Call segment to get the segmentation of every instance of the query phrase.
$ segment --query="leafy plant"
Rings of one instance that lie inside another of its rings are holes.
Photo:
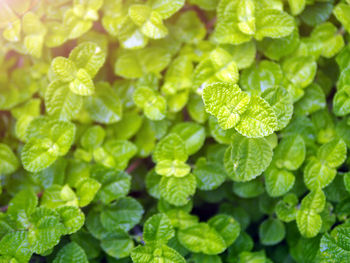
[[[251,263],[255,262],[340,263],[350,262],[350,177],[348,151],[350,144],[350,0],[344,0],[97,0],[61,0],[57,1],[7,0],[0,3],[0,262],[21,262],[196,263]]]

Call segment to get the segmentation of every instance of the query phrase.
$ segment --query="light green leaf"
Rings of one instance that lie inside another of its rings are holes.
[[[192,122],[184,122],[176,125],[169,131],[178,134],[184,142],[185,144],[188,155],[191,155],[195,153],[201,149],[204,143],[206,136],[204,127],[196,123]]]
[[[196,179],[193,174],[189,174],[183,177],[163,177],[160,182],[160,189],[161,197],[171,204],[178,206],[186,205],[189,201],[191,196],[195,194],[196,188]]]
[[[184,162],[187,160],[188,156],[186,150],[185,144],[181,137],[174,133],[171,133],[158,142],[153,154],[153,158],[155,162],[158,162],[164,160],[176,160]]]
[[[321,213],[323,210],[326,202],[326,198],[324,192],[320,189],[318,187],[318,189],[311,191],[308,195],[304,197],[301,203],[301,210],[311,210],[316,212],[317,213]]]
[[[76,190],[76,194],[79,201],[79,206],[82,207],[87,206],[95,197],[97,193],[101,187],[101,185],[98,181],[91,178],[86,178],[79,183]]]
[[[284,238],[286,234],[284,223],[277,219],[270,218],[264,221],[263,221],[259,227],[259,235],[261,243],[268,246],[275,245],[282,241]]]
[[[81,96],[77,95],[70,90],[68,84],[64,83],[60,80],[56,80],[51,82],[47,89],[45,93],[45,102],[46,110],[50,116],[59,120],[68,121],[75,117],[79,112],[82,107],[83,100]]]
[[[0,255],[4,255],[9,257],[9,259],[2,261],[3,263],[14,262],[29,262],[30,259],[33,253],[31,248],[28,243],[28,233],[25,231],[17,231],[13,232],[10,232],[3,237],[0,242]],[[2,258],[0,256],[0,262]]]
[[[17,157],[13,152],[11,148],[7,145],[2,143],[0,143],[0,161],[1,159],[0,166],[0,174],[11,174],[17,170],[19,166],[19,162]]]
[[[168,177],[172,176],[179,177],[183,177],[189,174],[191,168],[189,165],[182,161],[176,160],[162,160],[158,162],[157,163],[155,169],[156,173]]]
[[[287,36],[291,34],[295,27],[295,23],[293,17],[282,11],[274,9],[264,9],[257,13],[256,18],[256,33],[255,35],[256,39],[261,40],[265,37],[278,38]]]
[[[296,220],[298,228],[302,236],[309,238],[316,236],[319,232],[321,228],[322,224],[322,220],[320,215],[315,212],[316,211],[306,209],[302,209],[297,211]]]
[[[330,184],[334,179],[336,175],[336,169],[332,168],[327,165],[327,163],[321,161],[315,158],[313,158],[308,162],[304,169],[304,182],[307,187],[311,190],[314,190],[318,188],[318,187],[323,188]]]
[[[340,3],[334,7],[333,12],[334,16],[338,19],[337,20],[341,22],[341,23],[348,32],[350,31],[350,22],[349,18],[350,10],[350,4]]]
[[[218,254],[224,251],[227,248],[224,238],[212,227],[205,223],[199,223],[184,229],[180,229],[177,236],[179,241],[184,247],[193,252],[198,253],[202,253],[212,255]]]
[[[53,261],[53,263],[61,263],[70,262],[83,263],[87,263],[89,262],[87,256],[85,252],[78,244],[74,242],[69,243],[59,250]]]
[[[288,0],[288,3],[291,10],[292,15],[294,15],[295,16],[300,14],[304,9],[307,1],[305,0]]]
[[[60,242],[60,236],[64,234],[66,230],[64,226],[60,221],[60,217],[58,213],[51,209],[40,207],[35,210],[31,217],[31,226],[28,232],[28,241],[33,252],[39,254],[41,254],[52,248]]]
[[[333,140],[325,144],[320,147],[317,153],[317,157],[322,161],[325,161],[329,167],[334,168],[335,168],[341,165],[345,160],[346,159],[347,147],[343,139],[333,139]]]
[[[167,243],[168,240],[175,236],[175,232],[168,217],[164,214],[156,214],[149,218],[145,223],[143,233],[143,237],[146,243],[153,242]]]
[[[333,98],[333,110],[335,115],[338,116],[344,116],[350,113],[350,86],[348,85],[346,85],[336,92],[334,97]]]
[[[153,244],[151,245],[142,246],[140,245],[136,247],[136,248],[132,250],[131,255],[131,257],[134,263],[156,263],[160,262],[169,263],[183,263],[187,262],[185,260],[178,252],[171,248],[165,245],[161,245]]]
[[[287,79],[297,87],[304,88],[310,84],[311,84],[315,76],[317,68],[317,63],[312,59],[314,58],[306,56],[294,57],[294,56],[285,60],[282,65],[282,68]]]
[[[46,139],[45,140],[33,138],[27,142],[23,148],[21,154],[21,158],[23,166],[25,169],[31,172],[37,172],[42,170],[49,166],[56,160],[58,155],[57,152],[57,146],[50,141],[52,140]]]
[[[74,80],[69,83],[69,87],[72,92],[78,95],[84,96],[88,96],[92,95],[95,91],[95,87],[93,82],[88,72],[84,69],[79,69],[76,74],[76,78]]]
[[[183,6],[185,2],[185,0],[151,0],[150,3],[150,5],[154,11],[158,12],[162,17],[162,19],[166,19],[168,18],[180,10]]]
[[[350,256],[349,245],[348,247],[349,241],[349,235],[350,231],[349,227],[344,226],[340,226],[335,229],[333,233],[331,234],[326,233],[321,239],[320,248],[321,259],[331,262],[345,262],[349,260]]]
[[[256,96],[252,96],[246,111],[241,115],[241,120],[235,128],[238,132],[244,136],[251,138],[255,138],[264,137],[269,135],[273,133],[277,128],[278,123],[277,121],[277,117],[273,109],[265,100],[260,97]]]
[[[77,69],[75,63],[70,60],[66,58],[62,57],[58,57],[54,58],[51,64],[51,68],[54,73],[58,78],[60,80],[64,82],[70,82],[74,80],[77,73]]]
[[[272,159],[272,150],[269,143],[263,138],[247,138],[237,134],[233,136],[231,146],[226,149],[224,160],[225,168],[228,173],[228,176],[233,180],[239,182],[249,181],[260,175],[269,165]]]
[[[85,218],[84,214],[79,208],[71,206],[64,206],[56,209],[56,210],[59,214],[61,218],[61,222],[62,222],[65,228],[65,234],[71,234],[78,231],[83,225],[85,220]]]
[[[250,99],[249,95],[241,91],[238,85],[227,83],[215,83],[204,88],[203,93],[203,99],[205,106],[206,111],[211,114],[217,117],[220,126],[225,130],[235,127],[241,120],[241,115],[247,110]]]
[[[90,76],[92,79],[96,75],[99,70],[103,65],[105,61],[106,55],[105,51],[99,46],[95,43],[93,42],[84,42],[75,47],[70,53],[69,55],[69,59],[75,63],[76,67],[80,69],[84,69]]]
[[[293,101],[292,97],[287,90],[280,86],[276,87],[272,87],[265,90],[261,95],[262,98],[271,106],[275,113],[277,118],[277,130],[281,130],[287,126],[291,119],[293,114]]]

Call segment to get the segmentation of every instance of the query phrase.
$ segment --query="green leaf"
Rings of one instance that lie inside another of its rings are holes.
[[[141,245],[137,246],[136,248],[132,250],[131,257],[134,263],[156,263],[160,262],[169,263],[184,263],[186,262],[184,258],[177,252],[173,249],[163,244],[163,245],[152,244],[152,245],[141,246]]]
[[[122,116],[122,104],[118,95],[116,91],[112,88],[110,86],[107,82],[99,82],[96,86],[96,93],[92,96],[86,97],[84,101],[84,105],[93,120],[104,124],[108,124],[115,123],[121,120]]]
[[[334,179],[336,175],[336,169],[333,168],[328,166],[327,163],[321,161],[315,158],[312,158],[307,164],[304,169],[304,182],[307,187],[311,190],[315,190],[319,187],[323,188],[330,184]]]
[[[283,88],[279,86],[280,87],[272,87],[265,90],[261,95],[262,98],[271,106],[275,113],[277,118],[277,130],[281,130],[287,126],[291,119],[293,114],[293,103],[292,96]]]
[[[169,131],[178,134],[183,141],[184,141],[188,155],[191,155],[195,153],[201,149],[204,143],[206,136],[204,127],[196,123],[192,122],[184,122],[176,125]]]
[[[85,220],[85,218],[84,214],[79,208],[71,206],[64,206],[56,209],[56,210],[59,214],[61,218],[61,222],[62,222],[65,228],[65,234],[71,234],[78,231],[83,225]]]
[[[344,116],[350,113],[350,92],[349,88],[350,88],[348,85],[346,85],[341,88],[343,89],[338,90],[333,98],[333,110],[335,115],[338,116]]]
[[[208,224],[210,226],[216,230],[221,236],[224,240],[227,247],[228,247],[235,242],[239,235],[241,230],[240,225],[233,217],[227,215],[221,214],[219,214],[209,219]]]
[[[313,57],[303,56],[291,57],[285,60],[282,65],[282,68],[286,77],[291,83],[297,87],[304,88],[310,84],[311,84],[315,76],[317,68],[317,64],[316,63],[312,58]]]
[[[326,107],[326,98],[324,92],[319,85],[315,84],[311,84],[305,89],[305,93],[303,97],[296,103],[295,108],[295,114],[304,115],[308,115]]]
[[[202,253],[212,255],[218,254],[224,251],[227,248],[224,238],[212,227],[205,223],[199,223],[184,229],[180,229],[177,236],[179,241],[184,247],[193,252],[198,253]]]
[[[250,100],[249,95],[241,91],[238,85],[227,83],[215,83],[204,88],[203,93],[203,99],[205,106],[206,111],[211,114],[217,117],[220,126],[225,130],[235,127],[241,120],[241,115],[247,110],[248,106]]]
[[[263,138],[247,138],[237,134],[233,136],[231,146],[226,149],[224,160],[225,168],[227,172],[229,177],[233,180],[239,182],[249,181],[260,175],[269,165],[272,159],[272,150],[268,142]]]
[[[175,236],[175,232],[168,217],[164,214],[156,214],[149,218],[145,223],[143,233],[143,237],[146,243],[154,242],[167,243],[168,240]]]
[[[262,223],[259,227],[259,235],[261,243],[268,246],[275,245],[282,241],[284,238],[286,234],[284,223],[277,219],[270,218],[266,220],[262,222]]]
[[[110,232],[106,235],[103,238],[101,242],[101,246],[104,251],[109,255],[112,257],[117,258],[124,258],[129,256],[131,251],[134,247],[134,243],[132,239],[130,237],[127,232],[119,230],[111,232]]]
[[[167,108],[167,103],[164,97],[160,95],[158,95],[151,89],[147,87],[138,87],[133,94],[133,98],[136,105],[143,109],[145,116],[151,120],[161,120],[165,118],[165,116]]]
[[[283,138],[280,142],[276,148],[274,154],[274,161],[277,167],[281,169],[284,168],[288,170],[297,170],[301,166],[305,159],[306,153],[306,148],[304,140],[300,135],[296,134]]]
[[[297,29],[296,29],[289,35],[285,37],[279,38],[265,38],[260,42],[258,43],[258,47],[260,48],[264,55],[270,59],[277,60],[279,60],[284,57],[290,54],[298,47],[299,43],[299,34]]]
[[[63,82],[59,80],[54,80],[56,81],[51,82],[47,89],[45,93],[45,102],[46,110],[50,116],[59,120],[65,121],[69,121],[73,118],[77,116],[82,107],[83,101],[82,97],[72,92],[69,87],[67,83],[63,83]]]
[[[53,261],[53,263],[73,262],[81,263],[85,263],[89,262],[87,256],[85,252],[78,244],[74,242],[70,242],[62,248],[59,251],[55,257]]]
[[[318,188],[318,189],[315,190],[310,192],[307,196],[304,197],[301,203],[301,210],[311,210],[316,212],[317,213],[321,213],[323,210],[325,205],[326,199],[325,195],[322,190]]]
[[[208,161],[205,158],[201,159],[199,158],[196,163],[196,166],[193,170],[193,174],[196,176],[198,188],[202,190],[213,190],[218,188],[225,180],[227,175],[225,170],[222,164],[214,162]]]
[[[162,177],[160,184],[160,189],[161,197],[171,204],[177,206],[181,206],[187,204],[189,200],[190,196],[194,195],[196,188],[196,179],[193,174],[189,174],[183,177]]]
[[[297,211],[296,220],[298,228],[302,236],[309,238],[316,236],[319,232],[321,228],[322,224],[322,220],[320,215],[315,212],[316,211],[306,209],[302,209]]]
[[[25,188],[22,190],[14,196],[11,200],[8,205],[7,213],[19,217],[23,217],[24,220],[26,216],[28,219],[30,216],[34,211],[38,204],[38,198],[37,196],[31,188]]]
[[[325,161],[329,167],[334,168],[338,167],[339,166],[344,162],[346,158],[347,148],[345,143],[344,140],[340,139],[333,139],[333,140],[325,144],[320,147],[317,153],[317,157],[322,161]]]
[[[284,169],[279,169],[274,167],[270,167],[264,172],[266,189],[267,193],[272,197],[276,197],[281,196],[285,194],[294,186],[295,180],[295,176],[290,172]]]
[[[51,140],[47,139],[43,140],[33,138],[27,142],[21,151],[21,156],[23,167],[27,170],[31,172],[38,172],[46,168],[52,164],[57,158],[57,152],[55,144],[53,144]]]
[[[99,46],[95,43],[93,42],[84,42],[75,47],[70,53],[69,55],[69,59],[75,63],[76,67],[80,69],[84,69],[90,76],[92,79],[96,75],[99,70],[103,65],[105,61],[106,55],[105,51]]]
[[[267,89],[274,87],[282,81],[283,75],[280,65],[276,63],[267,60],[263,60],[258,64],[254,64],[249,68],[243,71],[241,76],[240,83],[243,89],[254,95],[259,95]]]
[[[61,234],[62,236],[65,232],[65,226],[60,222],[60,217],[58,213],[51,209],[40,207],[35,210],[31,217],[31,226],[28,232],[28,241],[30,245],[31,249],[34,253],[41,254],[52,248],[59,243]]]
[[[304,9],[306,5],[307,0],[288,0],[288,3],[291,10],[292,15],[299,15]]]
[[[19,166],[19,162],[17,156],[16,156],[8,145],[1,143],[0,144],[0,160],[1,158],[0,167],[0,174],[11,174],[17,170]]]
[[[30,259],[33,253],[31,248],[28,243],[28,232],[24,231],[18,231],[14,232],[11,232],[6,235],[1,239],[0,244],[0,254],[2,255],[9,256],[10,259],[2,261],[3,262],[29,262]],[[2,259],[1,257],[0,260]]]
[[[95,91],[95,87],[93,82],[88,72],[84,69],[79,69],[76,74],[76,76],[74,80],[69,83],[69,87],[72,92],[78,95],[84,96],[88,96],[92,95]]]
[[[101,223],[107,230],[112,231],[119,229],[123,230],[128,231],[136,225],[141,219],[143,212],[142,207],[139,202],[134,199],[129,197],[125,197],[116,201],[116,202],[110,205],[105,207],[101,214]]]
[[[349,259],[350,255],[349,248],[349,235],[350,231],[349,227],[343,226],[338,226],[335,230],[331,235],[327,233],[321,238],[320,249],[321,259],[332,262],[345,262]]]
[[[251,138],[255,138],[264,137],[269,135],[273,133],[277,128],[278,123],[277,121],[277,117],[273,109],[265,100],[260,97],[256,96],[252,96],[249,103],[247,110],[241,115],[241,120],[235,128],[238,132],[244,136]]]
[[[95,197],[97,193],[101,187],[101,184],[97,181],[91,178],[85,178],[87,179],[81,181],[77,187],[76,194],[79,201],[79,206],[82,207],[87,206]]]
[[[256,18],[256,32],[255,36],[258,40],[262,40],[264,37],[279,38],[287,36],[291,34],[295,27],[295,23],[293,17],[282,11],[274,9],[264,9],[257,13]]]
[[[334,14],[338,21],[342,22],[341,23],[348,32],[350,31],[350,22],[349,17],[350,11],[350,7],[348,4],[342,3],[340,3],[336,5],[333,10],[333,14]]]
[[[156,163],[157,162],[164,160],[176,160],[185,162],[187,160],[188,156],[185,144],[181,137],[174,133],[171,133],[165,137],[158,142],[153,154],[153,159]]]
[[[237,195],[242,198],[251,198],[256,197],[264,193],[264,186],[260,178],[256,178],[252,180],[247,182],[235,182],[233,186],[233,192]]]
[[[129,141],[125,140],[107,140],[101,148],[97,148],[94,152],[94,157],[97,162],[102,164],[108,167],[113,167],[120,170],[124,170],[127,166],[129,161],[137,152],[137,148],[134,144]]]
[[[60,80],[64,82],[70,82],[74,80],[77,73],[77,69],[75,63],[70,60],[66,58],[62,57],[58,57],[54,58],[51,64],[51,68],[54,73],[58,78]]]
[[[124,172],[116,170],[112,168],[108,168],[101,166],[96,166],[92,171],[91,177],[97,180],[101,184],[101,188],[97,194],[96,198],[106,204],[110,203],[115,200],[117,200],[127,195],[130,189],[131,181],[130,175]]]
[[[150,3],[150,5],[154,11],[158,12],[162,17],[164,19],[166,19],[173,15],[175,13],[179,11],[183,6],[185,2],[184,0],[177,0],[173,1],[165,0],[151,0]]]
[[[296,213],[297,211],[296,206],[298,202],[298,199],[296,195],[292,194],[288,194],[283,197],[283,200],[280,200],[277,204],[275,210],[275,212],[277,216],[280,220],[288,223],[296,219]]]

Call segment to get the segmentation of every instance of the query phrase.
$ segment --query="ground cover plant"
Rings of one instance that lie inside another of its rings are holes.
[[[348,150],[350,146],[350,1],[314,0],[22,0],[0,0],[0,263],[44,262],[65,263],[105,262],[112,263],[287,263],[350,262],[350,178]]]

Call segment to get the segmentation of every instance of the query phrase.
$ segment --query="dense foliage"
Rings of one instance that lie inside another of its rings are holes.
[[[324,0],[6,0],[0,0],[0,263],[44,262],[65,263],[105,262],[112,263],[285,263],[350,262],[350,159],[346,149],[350,147],[350,1]]]

